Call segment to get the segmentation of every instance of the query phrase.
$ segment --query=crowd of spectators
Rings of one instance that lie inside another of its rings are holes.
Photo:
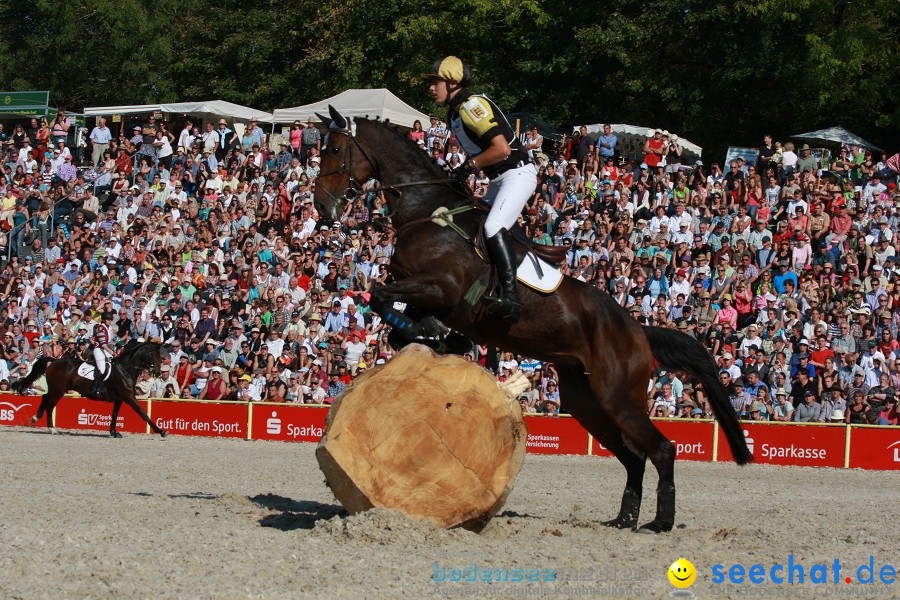
[[[374,191],[361,195],[336,222],[320,219],[313,202],[323,136],[313,123],[296,122],[277,145],[253,121],[238,135],[226,121],[165,123],[151,117],[113,133],[101,118],[89,132],[89,151],[80,162],[57,116],[51,124],[38,120],[0,130],[0,299],[0,391],[25,374],[38,355],[84,357],[94,322],[110,324],[118,346],[133,338],[164,343],[167,353],[160,377],[143,376],[139,387],[150,396],[326,403],[363,371],[392,357],[384,323],[368,306],[372,287],[388,281],[394,234],[382,195]],[[592,137],[583,130],[555,148],[533,129],[525,143],[539,168],[539,184],[519,223],[536,242],[568,247],[564,272],[610,294],[632,317],[643,323],[675,328],[703,342],[718,363],[736,412],[746,419],[898,424],[895,393],[900,386],[900,269],[895,232],[900,221],[897,154],[887,159],[853,146],[820,163],[807,146],[779,145],[766,136],[755,166],[738,159],[727,165],[684,160],[677,138],[657,131],[638,158],[620,156],[615,135],[608,129]],[[505,377],[521,369],[533,384],[520,400],[524,410],[552,415],[565,411],[553,365],[475,345],[466,356]],[[648,387],[648,411],[655,416],[706,418],[712,415],[701,388],[692,388],[684,373],[656,370]],[[442,124],[434,118],[427,129],[417,122],[410,139],[452,171],[466,159]],[[483,197],[489,181],[480,173],[468,178],[474,197]]]

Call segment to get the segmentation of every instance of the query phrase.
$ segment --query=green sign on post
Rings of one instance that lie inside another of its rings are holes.
[[[0,92],[0,113],[26,115],[44,115],[48,112],[49,95],[50,91],[29,91],[25,92]]]

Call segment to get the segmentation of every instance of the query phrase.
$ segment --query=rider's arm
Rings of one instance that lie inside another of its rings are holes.
[[[483,152],[471,160],[477,170],[500,162],[508,157],[512,151],[507,141],[503,135],[498,133],[491,140],[490,146]]]

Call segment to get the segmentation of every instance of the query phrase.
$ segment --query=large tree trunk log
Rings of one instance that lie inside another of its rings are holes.
[[[400,510],[412,518],[429,520],[444,527],[460,526],[478,531],[501,509],[524,459],[527,434],[519,405],[500,390],[495,379],[480,367],[457,356],[438,357],[427,347],[412,343],[387,364],[359,377],[331,406],[324,434],[316,452],[319,465],[337,499],[352,514],[376,507]]]

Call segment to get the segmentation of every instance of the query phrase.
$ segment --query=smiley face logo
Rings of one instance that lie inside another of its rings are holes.
[[[667,574],[672,585],[678,588],[686,588],[692,585],[696,579],[697,571],[693,564],[684,558],[681,558],[670,565]]]

